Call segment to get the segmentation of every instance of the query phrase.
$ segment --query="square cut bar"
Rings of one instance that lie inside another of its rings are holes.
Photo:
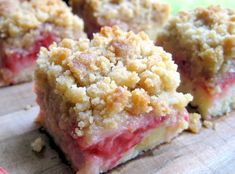
[[[80,37],[87,37],[83,31],[83,21],[78,17],[72,14],[71,9],[61,0],[42,0],[44,1],[32,0],[27,1],[21,0],[0,0],[0,86],[3,86],[32,80],[34,67],[35,66],[36,58],[41,46],[48,47],[51,43],[55,41],[57,42],[64,38],[70,38],[77,39]]]
[[[85,27],[89,37],[92,37],[92,34],[99,31],[101,27],[106,26],[110,26],[117,25],[126,31],[130,30],[139,33],[137,32],[143,31],[147,33],[151,39],[155,40],[157,34],[159,30],[167,21],[170,14],[170,9],[169,5],[164,3],[160,3],[159,0],[145,0],[141,1],[131,0],[69,0],[74,12],[79,15],[83,18],[85,23]]]
[[[197,107],[199,112],[201,113],[204,119],[208,119],[214,116],[218,116],[228,112],[235,108],[235,11],[230,9],[224,9],[218,6],[213,6],[206,8],[199,8],[189,12],[181,12],[166,25],[164,32],[159,35],[157,44],[164,47],[165,50],[172,53],[174,61],[178,64],[182,82],[178,91],[191,93],[193,95],[194,99],[191,105]]]
[[[183,94],[175,91],[180,82],[180,76],[170,54],[165,52],[161,47],[156,47],[146,34],[142,32],[138,34],[131,32],[125,32],[116,26],[114,27],[105,27],[101,29],[100,33],[95,34],[93,40],[83,39],[76,41],[66,39],[58,44],[54,44],[50,46],[49,50],[42,48],[40,52],[35,73],[35,89],[37,96],[37,101],[40,107],[39,121],[52,136],[65,154],[75,170],[79,170],[78,174],[97,174],[111,169],[116,166],[137,156],[144,151],[149,150],[162,143],[167,142],[188,127],[188,114],[185,107],[192,98],[191,94]]]

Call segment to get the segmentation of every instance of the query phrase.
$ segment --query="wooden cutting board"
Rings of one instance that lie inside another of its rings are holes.
[[[32,91],[32,83],[27,83],[19,85],[0,89],[0,165],[11,174],[70,174],[74,173],[70,167],[63,160],[57,152],[46,134],[40,131],[34,121],[39,110],[35,102],[35,96]],[[235,174],[235,111],[225,117],[222,117],[216,121],[217,125],[216,130],[208,129],[204,129],[197,135],[185,132],[175,139],[169,144],[165,144],[158,147],[152,152],[150,152],[117,168],[109,173],[112,174],[194,174]],[[39,136],[46,140],[46,147],[42,153],[36,154],[31,150],[30,143]],[[28,108],[30,104],[32,107]]]

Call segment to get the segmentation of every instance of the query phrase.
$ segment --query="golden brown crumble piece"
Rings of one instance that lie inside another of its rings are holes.
[[[82,16],[86,24],[86,28],[90,37],[93,33],[98,32],[100,28],[104,26],[110,26],[117,25],[125,30],[131,30],[135,32],[145,31],[152,39],[156,39],[157,32],[165,23],[167,21],[170,14],[170,6],[164,3],[160,3],[159,0],[143,0],[139,1],[133,0],[71,0],[70,2],[74,12]]]
[[[70,112],[75,114],[78,123],[76,131],[77,136],[82,136],[84,131],[96,125],[103,127],[115,127],[129,117],[136,116],[146,113],[154,112],[158,116],[162,116],[169,115],[176,110],[182,110],[192,99],[191,95],[176,92],[177,87],[179,86],[180,80],[179,74],[170,54],[165,52],[161,47],[156,47],[146,34],[142,32],[135,34],[132,32],[125,32],[116,26],[113,27],[105,27],[101,29],[100,33],[95,34],[93,40],[83,39],[76,41],[65,39],[58,44],[51,45],[49,50],[42,48],[37,62],[36,77],[39,83],[41,79],[47,80],[47,82],[55,92],[61,96],[65,102],[69,102],[74,108]]]
[[[193,65],[192,70],[192,77],[202,76],[206,78],[212,78],[220,73],[220,74],[230,72],[233,65],[235,54],[235,11],[231,9],[226,9],[219,6],[211,6],[207,8],[199,8],[189,12],[180,12],[177,16],[172,18],[167,25],[164,32],[159,35],[157,43],[173,54],[175,59],[177,59],[181,57],[185,57],[186,61]]]

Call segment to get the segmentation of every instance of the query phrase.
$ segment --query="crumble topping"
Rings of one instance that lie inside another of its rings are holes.
[[[155,46],[145,33],[141,32],[137,34],[122,31],[118,26],[111,27],[105,27],[101,29],[100,33],[95,34],[93,40],[83,39],[76,41],[65,39],[58,44],[54,43],[49,49],[42,48],[37,62],[36,79],[45,78],[57,94],[61,95],[63,99],[73,105],[73,109],[78,123],[75,133],[79,136],[84,135],[83,130],[93,124],[105,127],[117,128],[117,123],[130,116],[137,117],[143,114],[153,112],[157,116],[165,116],[184,109],[187,104],[193,99],[190,94],[182,94],[175,91],[179,85],[180,81],[179,73],[176,71],[177,67],[172,60],[171,55],[167,53],[160,47]]]
[[[89,16],[92,20],[92,16],[100,26],[110,26],[117,25],[125,30],[130,30],[136,32],[145,31],[154,40],[156,36],[156,30],[164,25],[168,18],[170,14],[170,9],[169,4],[161,3],[157,0],[143,0],[139,1],[133,0],[101,0],[103,1],[97,0],[71,0],[71,3],[74,9],[78,13],[83,13],[80,11],[84,10],[84,19],[89,17],[85,15],[91,15]],[[89,26],[92,27],[94,26]]]
[[[235,11],[230,9],[224,9],[219,6],[211,6],[207,8],[199,8],[189,12],[181,12],[168,23],[166,27],[164,32],[159,36],[158,41],[160,44],[167,48],[169,46],[167,43],[168,41],[171,45],[171,49],[175,50],[177,55],[177,50],[182,50],[182,54],[185,54],[187,58],[191,61],[191,64],[195,67],[194,70],[195,74],[206,75],[212,77],[220,72],[227,72],[231,71],[231,66],[226,66],[234,59],[235,55]]]
[[[194,133],[199,133],[202,126],[201,119],[201,115],[196,113],[193,113],[189,114],[189,126],[188,130]]]
[[[45,144],[44,140],[40,137],[38,137],[38,138],[34,140],[31,144],[32,150],[39,153],[40,152],[41,152],[45,145]]]
[[[169,6],[166,4],[159,3],[159,1],[155,0],[144,0],[140,1],[132,0],[106,0],[102,1],[98,0],[92,0],[88,3],[93,9],[95,11],[94,15],[97,17],[101,17],[107,19],[120,19],[125,21],[129,21],[137,16],[144,15],[142,16],[147,15],[149,21],[150,20],[152,16],[151,12],[155,10],[164,11],[168,11],[169,13]]]
[[[26,1],[14,0],[1,0],[0,7],[0,38],[12,37],[16,37],[26,33],[33,29],[39,28],[43,23],[51,23],[61,27],[71,28],[79,31],[83,31],[83,21],[76,16],[72,14],[71,9],[61,0],[45,0],[41,1],[35,0]]]

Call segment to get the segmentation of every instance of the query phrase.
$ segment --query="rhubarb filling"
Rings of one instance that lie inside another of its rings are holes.
[[[14,73],[17,73],[23,69],[35,63],[37,56],[38,53],[40,49],[40,47],[44,47],[48,48],[50,44],[52,44],[54,40],[55,42],[57,37],[52,33],[48,32],[42,32],[39,37],[31,47],[26,50],[24,49],[13,51],[9,54],[5,54],[5,56],[3,56],[2,67],[7,69]]]
[[[209,119],[213,116],[217,116],[229,112],[233,109],[235,109],[235,73],[228,73],[212,83],[207,82],[204,80],[200,80],[198,79],[194,81],[187,76],[183,71],[179,71],[181,72],[181,77],[182,83],[179,88],[179,91],[188,92],[189,92],[194,96],[194,100],[191,103],[192,106],[196,106],[205,119]]]
[[[157,127],[163,123],[164,121],[168,119],[168,117],[156,117],[155,119],[154,115],[152,118],[145,118],[141,121],[143,121],[136,130],[128,130],[128,128],[124,129],[123,131],[119,132],[115,135],[109,136],[93,145],[90,146],[84,149],[83,150],[87,157],[96,156],[101,160],[104,166],[106,165],[105,169],[106,168],[112,168],[117,165],[117,163],[123,156],[123,155],[137,144],[139,144],[143,139],[145,135],[148,131]],[[78,142],[79,144],[79,139]]]
[[[177,58],[180,56],[174,56],[174,59],[179,67],[179,70],[182,77],[182,79],[186,80],[189,82],[193,83],[195,89],[196,88],[200,88],[206,92],[211,98],[215,98],[222,97],[225,92],[232,86],[235,84],[235,71],[234,73],[231,67],[230,70],[231,72],[224,73],[223,75],[219,75],[213,78],[206,77],[207,75],[202,76],[198,76],[192,72],[193,68],[193,65],[186,59],[181,59]],[[219,88],[219,90],[217,91],[215,90]]]
[[[0,57],[1,61],[1,67],[0,65],[1,70],[0,73],[1,77],[4,81],[5,84],[1,84],[4,85],[13,83],[17,83],[19,81],[27,81],[31,79],[32,77],[32,72],[36,63],[37,55],[39,52],[41,47],[45,47],[47,48],[55,41],[59,41],[59,37],[57,37],[54,33],[47,31],[41,31],[38,36],[34,41],[32,45],[27,48],[17,48],[11,49],[10,47],[9,51],[6,46],[2,46],[3,53],[2,53]]]

